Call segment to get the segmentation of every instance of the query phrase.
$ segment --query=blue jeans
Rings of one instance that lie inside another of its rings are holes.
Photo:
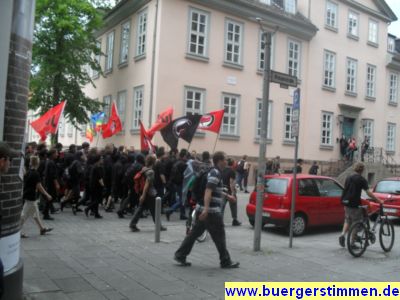
[[[182,201],[182,186],[180,185],[173,184],[171,188],[171,192],[175,200],[174,204],[169,208],[169,212],[172,213],[177,209],[180,208],[180,215],[181,217],[185,216],[185,208]]]
[[[245,176],[245,173],[241,173],[237,172],[236,178],[236,182],[239,186],[240,190],[244,190],[243,189],[242,183]]]

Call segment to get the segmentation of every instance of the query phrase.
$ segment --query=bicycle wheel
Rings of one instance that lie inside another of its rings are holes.
[[[350,228],[347,238],[347,244],[348,250],[352,256],[356,257],[360,257],[365,251],[368,245],[368,230],[365,224],[361,222],[360,222],[353,224]]]
[[[193,210],[191,217],[191,222],[190,231],[192,230],[196,222],[197,218],[196,214],[196,210]],[[206,240],[207,236],[207,231],[205,230],[197,239],[198,242],[204,242]]]
[[[381,247],[385,252],[390,252],[393,246],[395,237],[394,227],[391,221],[390,221],[387,217],[382,219],[379,231],[379,239]]]

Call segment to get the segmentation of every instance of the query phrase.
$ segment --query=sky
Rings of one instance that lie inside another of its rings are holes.
[[[389,33],[390,33],[398,37],[400,37],[400,0],[386,0],[386,3],[390,6],[392,10],[396,15],[399,20],[395,22],[392,23],[389,28]]]

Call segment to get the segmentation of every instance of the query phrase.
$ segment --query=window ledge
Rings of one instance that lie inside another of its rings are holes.
[[[380,45],[374,42],[368,41],[367,40],[367,45],[371,46],[372,47],[378,48],[379,46]]]
[[[60,134],[60,137],[64,137],[65,135],[64,134]]]
[[[111,69],[107,70],[104,71],[104,75],[107,75],[112,73],[113,71],[112,67]]]
[[[323,150],[330,150],[330,151],[334,149],[335,148],[331,145],[320,145],[320,149]]]
[[[219,139],[224,140],[239,140],[240,138],[241,137],[237,135],[221,134],[220,133]]]
[[[136,135],[140,134],[140,129],[131,129],[130,132],[131,135]]]
[[[338,28],[333,27],[329,25],[325,24],[325,29],[329,30],[333,32],[338,33]]]
[[[398,105],[398,103],[397,102],[393,102],[389,101],[388,104],[390,106],[397,107]]]
[[[202,62],[207,63],[209,62],[209,57],[198,55],[190,53],[186,53],[186,59],[188,59]]]
[[[353,97],[357,97],[357,93],[349,91],[346,91],[345,94],[347,96]]]
[[[138,55],[134,57],[134,61],[137,62],[146,58],[146,54],[141,54],[143,55]]]
[[[372,101],[376,102],[374,101],[376,101],[376,97],[366,96],[365,95],[365,100]]]
[[[260,144],[260,139],[261,138],[257,137],[255,138],[254,139],[254,143],[256,144]],[[273,140],[271,138],[267,138],[267,144],[272,144]]]
[[[68,134],[68,137],[72,137],[74,135],[72,134]]]
[[[125,134],[125,130],[121,130],[121,131],[117,133],[117,136],[124,136]]]
[[[205,138],[206,133],[202,131],[196,131],[194,135],[195,138]]]
[[[96,74],[98,75],[92,76],[92,80],[96,80],[96,79],[100,78],[100,74]]]
[[[126,61],[124,62],[119,64],[118,67],[120,69],[124,68],[128,66],[128,61]]]
[[[336,88],[327,86],[325,85],[323,85],[322,88],[323,90],[331,92],[336,92]]]
[[[244,69],[243,65],[233,63],[229,62],[226,62],[226,60],[223,64],[224,67],[240,70],[243,70]]]
[[[386,150],[386,154],[389,155],[394,155],[395,153],[395,151],[392,151]]]
[[[87,132],[81,132],[80,135],[81,137],[85,137],[86,133]]]
[[[359,41],[359,37],[354,35],[350,33],[348,33],[347,36],[348,38],[356,41]]]
[[[289,146],[295,146],[296,142],[295,144],[295,140],[288,140],[284,139],[282,142],[282,145]]]

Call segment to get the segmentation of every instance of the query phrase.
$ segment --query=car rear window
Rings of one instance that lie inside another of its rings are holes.
[[[380,181],[377,185],[374,192],[381,193],[400,194],[400,181],[388,180],[383,180],[385,181]]]
[[[288,180],[286,179],[268,178],[265,182],[265,192],[269,194],[285,195],[287,190]]]

